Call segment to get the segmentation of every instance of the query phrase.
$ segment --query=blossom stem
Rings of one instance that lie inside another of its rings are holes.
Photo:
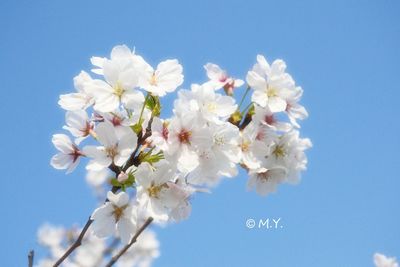
[[[139,118],[138,123],[141,124],[142,117],[144,112],[145,107],[149,97],[150,97],[150,95],[148,92],[147,94],[143,104]]]
[[[90,215],[85,225],[82,230],[77,239],[71,246],[64,254],[53,266],[54,267],[56,267],[60,265],[72,252],[82,244],[82,240],[91,224],[93,223],[93,220],[91,218],[91,216]]]
[[[242,97],[242,98],[238,107],[238,109],[239,111],[242,104],[243,104],[244,100],[251,88],[249,85],[248,85],[245,92]]]
[[[112,258],[105,267],[110,267],[117,262],[120,257],[137,241],[137,239],[144,230],[152,223],[153,219],[152,217],[149,217],[145,222],[138,230],[132,238],[130,242],[124,247],[121,250],[118,254],[113,257]]]
[[[244,116],[246,112],[251,106],[252,104],[253,106],[253,102],[250,102],[241,113],[242,115],[243,116]]]

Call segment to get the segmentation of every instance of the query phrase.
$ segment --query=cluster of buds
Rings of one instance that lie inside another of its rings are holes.
[[[234,78],[215,64],[209,63],[204,66],[208,80],[202,84],[191,84],[190,89],[179,89],[173,105],[173,115],[168,118],[163,117],[162,97],[173,92],[183,84],[183,68],[176,59],[163,61],[154,69],[139,55],[122,45],[114,47],[109,58],[92,57],[94,77],[83,71],[74,78],[76,92],[60,96],[59,104],[66,112],[66,123],[64,127],[71,135],[59,134],[53,135],[53,142],[59,153],[52,158],[51,165],[57,169],[65,169],[69,172],[73,171],[81,159],[87,158],[87,179],[96,188],[107,188],[107,201],[94,211],[91,217],[93,221],[92,229],[95,236],[100,237],[116,236],[126,245],[136,233],[140,221],[151,217],[155,223],[163,224],[188,218],[191,211],[191,197],[197,192],[209,192],[223,177],[235,177],[238,173],[238,167],[244,168],[249,174],[248,189],[254,189],[259,195],[265,195],[276,190],[277,185],[287,182],[292,183],[299,181],[300,172],[306,169],[307,160],[304,151],[311,146],[311,141],[299,137],[299,121],[309,116],[304,107],[298,104],[303,92],[286,71],[286,64],[281,60],[276,60],[270,65],[262,55],[257,56],[257,62],[247,74],[246,81]],[[238,95],[242,97],[238,104],[235,99]]]

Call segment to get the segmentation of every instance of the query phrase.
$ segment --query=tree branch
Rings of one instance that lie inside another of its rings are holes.
[[[94,221],[90,218],[92,217],[90,215],[85,225],[79,235],[77,239],[64,254],[53,266],[54,267],[56,267],[60,265],[72,252],[82,244],[82,241],[88,229],[93,222]],[[113,186],[111,190],[114,193],[118,191],[119,189],[119,187]],[[107,198],[105,202],[107,202],[109,201]]]
[[[137,144],[135,149],[126,163],[122,171],[126,171],[130,166],[135,165],[135,166],[139,165],[138,159],[138,155],[136,155],[140,147],[147,138],[151,136],[152,132],[151,130],[151,126],[153,119],[153,113],[149,121],[146,129],[143,136],[143,131],[139,134]],[[78,237],[78,238],[64,254],[52,267],[57,267],[77,248],[81,245],[83,237],[84,237],[89,227],[93,221],[90,216],[84,227]],[[136,240],[136,239],[146,227],[150,224],[153,219],[150,217],[138,232],[134,236],[135,240],[132,239],[133,243],[126,248],[126,251]],[[108,167],[116,174],[117,178],[122,169],[113,163]],[[115,194],[121,187],[113,186],[111,190]],[[124,250],[121,255],[125,252]],[[106,203],[108,200],[106,198]],[[110,266],[113,264],[112,262]]]
[[[34,250],[30,250],[28,254],[28,267],[33,267],[34,259]]]
[[[153,219],[152,217],[149,217],[142,226],[138,230],[131,240],[118,254],[113,257],[112,258],[105,267],[110,267],[117,262],[120,257],[137,241],[137,239],[144,230],[152,223]]]
[[[152,133],[151,126],[153,119],[153,115],[152,115],[145,130],[145,132],[143,135],[143,131],[140,132],[138,136],[137,144],[135,149],[126,163],[122,170],[125,172],[127,169],[133,165],[138,166],[138,155],[136,155],[139,150],[140,147],[147,138],[151,136]]]
[[[87,231],[89,227],[92,223],[94,221],[90,218],[92,217],[90,215],[85,225],[82,230],[77,239],[71,246],[64,254],[53,266],[54,267],[56,267],[60,265],[75,249],[81,245],[82,241],[83,238]]]

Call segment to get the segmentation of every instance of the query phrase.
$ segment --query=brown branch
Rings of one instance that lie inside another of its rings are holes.
[[[152,133],[151,126],[153,119],[153,115],[152,115],[149,121],[146,129],[144,135],[142,130],[138,136],[137,144],[135,149],[126,163],[122,170],[125,172],[127,169],[133,165],[138,166],[138,155],[136,155],[139,150],[141,145],[144,143],[147,138],[151,136]]]
[[[122,171],[126,171],[129,167],[133,165],[138,166],[138,155],[136,155],[140,147],[147,138],[151,136],[151,126],[153,119],[153,114],[149,120],[144,136],[143,131],[138,135],[138,139],[136,147],[134,151],[131,155],[129,159],[122,170]],[[93,222],[90,216],[84,227],[78,237],[78,238],[64,254],[52,267],[57,267],[77,248],[81,245],[83,237],[84,237],[89,227]],[[116,174],[117,178],[122,169],[113,163],[108,167]],[[150,217],[146,222],[145,227],[139,232],[135,235],[136,239],[144,229],[150,224],[153,219],[149,221]],[[121,187],[113,186],[111,190],[115,194]],[[131,245],[137,240],[135,239]],[[108,200],[106,198],[106,203]]]
[[[60,265],[74,250],[82,244],[82,240],[87,231],[89,227],[92,223],[93,221],[90,216],[87,221],[85,225],[82,230],[77,239],[71,246],[64,254],[53,266],[54,267],[56,267]]]
[[[131,240],[118,254],[113,257],[112,258],[105,267],[110,267],[117,262],[120,257],[137,241],[137,239],[144,230],[150,225],[153,220],[153,218],[151,217],[149,217],[142,226],[138,230]]]
[[[60,265],[72,252],[82,244],[82,241],[88,229],[93,222],[94,221],[90,218],[92,217],[90,215],[85,225],[79,235],[77,239],[64,254],[53,266],[54,267],[56,267]],[[111,190],[114,193],[118,191],[120,187],[113,186]],[[105,202],[107,202],[109,201],[107,198]]]
[[[30,250],[28,254],[28,267],[33,267],[34,259],[34,250]]]

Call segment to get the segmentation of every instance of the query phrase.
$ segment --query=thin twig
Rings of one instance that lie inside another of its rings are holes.
[[[142,130],[138,136],[137,144],[135,149],[126,163],[122,170],[125,172],[127,169],[133,165],[138,166],[138,155],[136,155],[144,141],[149,137],[152,135],[151,125],[153,121],[153,113],[149,121],[146,129],[144,135]]]
[[[110,267],[117,262],[120,257],[137,241],[137,239],[144,230],[150,225],[153,220],[153,218],[151,217],[149,217],[142,226],[138,230],[129,243],[116,255],[110,260],[106,266],[106,267]]]
[[[92,223],[93,221],[90,216],[87,221],[85,225],[82,230],[77,239],[71,246],[64,254],[53,266],[54,267],[56,267],[60,265],[74,250],[82,244],[82,240],[86,233],[89,227]]]
[[[82,241],[88,229],[93,222],[94,221],[90,218],[92,217],[90,215],[85,225],[79,235],[77,239],[64,254],[53,266],[54,267],[56,267],[60,265],[72,252],[82,244]],[[113,186],[111,190],[114,194],[116,192],[121,188],[119,187]],[[109,201],[107,198],[105,202],[107,202]]]
[[[30,250],[28,254],[28,267],[33,267],[34,259],[34,250]]]

